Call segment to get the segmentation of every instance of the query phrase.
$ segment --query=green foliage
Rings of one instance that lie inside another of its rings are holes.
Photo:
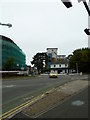
[[[79,72],[90,72],[89,63],[90,65],[90,49],[88,48],[81,48],[83,49],[78,49],[74,51],[72,56],[70,57],[69,62],[69,67],[75,69],[76,69],[76,64],[78,64],[78,68]]]
[[[33,57],[33,61],[31,61],[31,64],[34,64],[35,68],[36,66],[38,70],[39,73],[39,71],[43,72],[47,66],[48,61],[48,57],[46,53],[38,53]],[[44,66],[45,64],[45,68],[43,68]]]
[[[12,57],[10,58],[8,58],[8,59],[4,65],[4,68],[3,66],[4,70],[13,70],[14,60]]]

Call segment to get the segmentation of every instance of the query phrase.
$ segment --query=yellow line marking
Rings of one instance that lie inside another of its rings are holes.
[[[26,102],[14,108],[7,112],[2,115],[3,116],[16,109],[19,107],[20,107],[25,104],[29,102],[29,101]]]
[[[31,100],[28,101],[14,108],[7,112],[1,115],[3,116],[0,116],[0,120],[1,120],[8,117],[21,109],[33,103],[34,102],[36,102],[34,101],[39,99],[41,95],[40,95],[36,97]]]
[[[19,108],[18,109],[18,110],[13,111],[2,118],[4,119],[10,116],[11,115],[12,115],[16,112],[29,105],[33,102],[33,101],[29,103],[28,103],[25,105]]]
[[[44,94],[40,94],[40,95],[26,102],[21,104],[22,105],[19,105],[16,107],[7,112],[1,115],[3,116],[0,116],[0,120],[2,120],[8,117],[10,117],[10,115],[12,115],[16,112],[17,112],[23,108],[24,108],[29,105],[36,101],[37,100],[43,96],[41,95],[45,95]],[[49,92],[51,92],[51,90],[46,91]],[[45,93],[46,93],[46,92],[45,91]]]

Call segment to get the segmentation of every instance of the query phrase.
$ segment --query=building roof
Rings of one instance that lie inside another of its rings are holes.
[[[14,42],[14,41],[7,37],[2,35],[0,35],[0,40],[4,40],[15,44],[16,45]]]
[[[26,54],[22,51],[22,48],[21,50],[20,48],[14,41],[7,37],[2,35],[0,35],[0,40],[2,40],[10,42],[16,45],[22,52],[24,55]]]
[[[47,50],[50,49],[59,49],[57,48],[47,48]]]
[[[67,56],[65,55],[57,55],[57,57],[63,57],[63,58]]]

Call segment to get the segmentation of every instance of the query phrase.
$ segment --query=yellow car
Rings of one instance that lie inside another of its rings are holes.
[[[55,71],[51,71],[49,75],[49,78],[57,78],[58,76],[57,72]]]

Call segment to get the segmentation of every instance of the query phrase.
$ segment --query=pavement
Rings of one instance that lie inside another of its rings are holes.
[[[88,118],[89,113],[88,108],[88,101],[90,101],[88,98],[88,89],[84,89],[84,90],[73,96],[68,99],[61,104],[58,105],[54,108],[44,113],[37,117],[40,118]]]

